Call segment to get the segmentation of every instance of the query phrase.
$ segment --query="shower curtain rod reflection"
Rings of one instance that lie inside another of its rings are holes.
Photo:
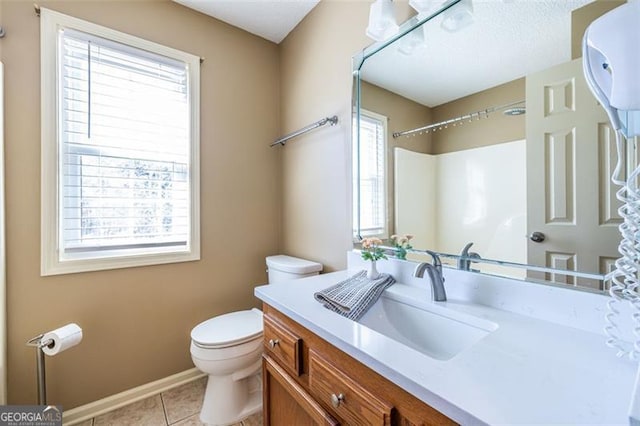
[[[492,107],[456,117],[454,118],[431,124],[417,128],[393,133],[393,138],[397,138],[402,136],[415,135],[417,132],[421,134],[425,132],[428,133],[431,131],[441,130],[448,127],[448,125],[454,126],[463,124],[467,119],[470,122],[484,118],[488,118],[490,113],[503,110],[518,105],[525,105],[525,100],[521,100],[506,104]]]
[[[288,140],[301,135],[329,123],[333,126],[338,123],[338,118],[335,114],[334,116],[324,118],[316,122],[296,131],[286,135],[278,139],[269,146],[272,147],[279,144],[284,146]]]

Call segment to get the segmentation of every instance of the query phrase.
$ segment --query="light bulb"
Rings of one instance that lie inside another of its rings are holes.
[[[414,53],[415,51],[425,47],[425,33],[424,24],[404,36],[399,42],[398,51],[403,54],[410,55]],[[417,18],[412,18],[411,25],[416,25],[414,24],[418,22]]]
[[[438,0],[409,0],[409,5],[418,12],[422,14],[429,12],[434,9],[439,2]]]
[[[442,28],[450,32],[456,32],[474,22],[472,0],[462,0],[461,2],[443,12],[443,19],[441,25]]]
[[[396,34],[399,28],[394,17],[393,5],[391,0],[377,0],[370,6],[369,23],[366,31],[366,35],[376,41],[382,41],[387,39]]]

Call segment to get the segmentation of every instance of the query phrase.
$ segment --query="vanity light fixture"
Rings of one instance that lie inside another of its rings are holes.
[[[370,7],[369,22],[365,34],[370,38],[377,41],[383,41],[398,33],[399,27],[395,18],[392,0],[375,0]],[[474,21],[472,0],[462,0],[442,13],[441,27],[450,32],[455,32],[469,25]],[[423,46],[425,40],[424,29],[421,25],[403,38],[398,50],[405,55],[412,55],[414,51]],[[409,0],[409,5],[419,13],[411,19],[414,26],[420,20],[426,18],[442,0]],[[445,6],[453,1],[447,0],[441,5]]]
[[[365,34],[370,38],[377,41],[383,41],[396,34],[399,28],[394,15],[392,0],[376,0],[370,7],[369,23]]]
[[[474,21],[472,0],[463,0],[453,7],[443,12],[443,19],[441,23],[442,28],[450,32],[455,32],[469,25]]]
[[[441,1],[435,0],[409,0],[409,5],[414,9],[420,14],[425,14],[433,10]]]

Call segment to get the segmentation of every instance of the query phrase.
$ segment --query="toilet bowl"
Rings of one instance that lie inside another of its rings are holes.
[[[207,425],[221,426],[234,424],[262,409],[261,357],[263,348],[262,334],[263,330],[262,312],[256,309],[232,312],[209,319],[199,324],[192,329],[190,352],[195,366],[209,376],[200,414],[200,420]],[[288,256],[279,255],[266,257],[270,284],[281,281],[296,279],[318,274],[323,266],[317,263]]]
[[[210,425],[223,425],[232,424],[260,410],[262,401],[261,387],[257,375],[261,367],[262,341],[262,313],[256,309],[234,312],[212,318],[196,326],[191,333],[191,355],[196,368],[209,375],[203,405],[200,415],[201,422]],[[254,375],[254,380],[247,380]]]

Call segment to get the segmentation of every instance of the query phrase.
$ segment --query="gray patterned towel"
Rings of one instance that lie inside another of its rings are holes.
[[[381,274],[379,278],[375,280],[371,280],[366,277],[366,271],[361,271],[355,275],[339,283],[325,289],[314,294],[314,298],[321,303],[327,308],[348,318],[356,321],[375,303],[384,291],[388,287],[395,283],[395,279],[389,274]]]

